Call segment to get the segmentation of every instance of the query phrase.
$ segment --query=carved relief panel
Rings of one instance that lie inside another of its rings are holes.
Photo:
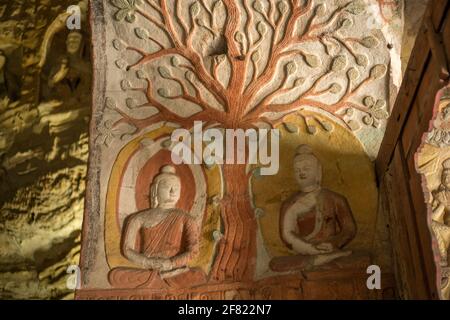
[[[435,258],[438,280],[437,286],[441,288],[441,299],[450,300],[450,267],[449,263],[450,247],[450,214],[448,201],[450,184],[450,119],[449,115],[450,109],[450,90],[447,88],[442,90],[438,95],[438,101],[434,111],[434,116],[429,131],[424,135],[423,142],[416,155],[416,166],[418,171],[422,176],[422,183],[426,200],[428,204],[429,226],[432,233]]]
[[[377,2],[355,1],[216,0],[178,1],[103,0],[91,5],[94,41],[95,77],[88,202],[85,220],[82,261],[84,280],[78,297],[114,296],[115,289],[126,289],[128,295],[139,292],[146,297],[187,294],[190,299],[199,296],[225,298],[247,296],[254,298],[266,295],[276,298],[302,298],[301,287],[312,294],[321,286],[329,286],[334,278],[326,278],[327,270],[333,270],[339,279],[362,273],[372,260],[371,251],[375,234],[377,190],[371,161],[377,154],[389,113],[391,79],[387,75],[393,62],[387,44]],[[198,121],[207,129],[225,130],[278,129],[279,171],[273,175],[261,175],[262,164],[238,163],[212,163],[176,164],[172,155],[176,144],[170,136],[177,128],[195,132]],[[355,299],[369,294],[349,277],[350,285],[341,290]],[[302,282],[299,274],[310,271],[310,278]],[[288,289],[287,279],[296,279]]]

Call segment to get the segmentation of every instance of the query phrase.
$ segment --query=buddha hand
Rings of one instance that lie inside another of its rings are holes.
[[[318,244],[316,247],[318,250],[323,252],[324,253],[330,253],[334,251],[334,248],[332,244],[330,243],[320,243],[322,244]]]
[[[159,270],[159,271],[164,272],[173,270],[174,268],[172,261],[169,259],[161,259],[161,266]]]
[[[168,271],[169,271],[173,269],[173,265],[170,259],[156,258],[146,258],[144,262],[144,268],[153,270],[157,270],[161,272]]]
[[[160,269],[162,265],[161,260],[163,259],[153,258],[145,258],[145,259],[143,262],[143,267],[146,269],[154,270],[158,270]]]

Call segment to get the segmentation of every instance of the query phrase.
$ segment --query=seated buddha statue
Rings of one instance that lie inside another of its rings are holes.
[[[151,208],[131,215],[127,220],[122,235],[121,247],[123,256],[135,264],[137,268],[118,267],[110,271],[108,276],[111,286],[119,288],[169,288],[190,287],[205,281],[205,276],[202,270],[188,268],[189,263],[198,254],[198,228],[194,218],[176,207],[180,198],[181,182],[173,166],[168,165],[161,168],[160,172],[154,179],[150,188],[150,196]]]
[[[308,145],[302,145],[297,148],[294,163],[295,176],[299,186],[299,191],[281,205],[279,225],[281,238],[287,247],[294,251],[297,255],[282,257],[276,257],[271,260],[270,267],[273,271],[280,272],[302,270],[324,265],[338,259],[352,254],[351,250],[346,250],[345,246],[356,236],[356,224],[349,205],[345,197],[321,186],[322,178],[322,165]]]

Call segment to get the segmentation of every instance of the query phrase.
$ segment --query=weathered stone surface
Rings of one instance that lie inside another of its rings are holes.
[[[438,284],[441,289],[441,299],[450,300],[450,208],[448,200],[450,193],[450,120],[449,116],[450,108],[450,88],[448,87],[439,92],[433,112],[433,120],[429,130],[424,136],[423,141],[416,155],[416,166],[417,170],[422,176],[422,184],[427,205],[429,220],[429,226],[434,238],[433,245],[438,278]]]
[[[88,44],[88,33],[84,31],[84,39],[80,42],[71,41],[73,49],[79,49],[71,55],[66,49],[67,28],[61,16],[72,3],[77,5],[78,1],[10,1],[0,5],[0,191],[0,298],[61,298],[74,296],[66,285],[67,275],[66,270],[69,265],[78,264],[80,245],[81,226],[84,203],[86,166],[88,154],[87,126],[90,106],[90,74]],[[41,89],[49,84],[47,70],[58,68],[63,57],[68,57],[68,73],[62,72],[53,84],[53,97],[43,96]]]

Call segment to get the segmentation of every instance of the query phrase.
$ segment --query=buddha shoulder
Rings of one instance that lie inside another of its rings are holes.
[[[333,191],[324,188],[324,189],[321,190],[321,192],[320,196],[325,199],[331,199],[336,202],[343,203],[347,203],[347,198],[342,195]]]
[[[188,220],[194,220],[194,218],[190,213],[178,208],[172,209],[170,214],[177,216],[177,217],[182,218]]]

